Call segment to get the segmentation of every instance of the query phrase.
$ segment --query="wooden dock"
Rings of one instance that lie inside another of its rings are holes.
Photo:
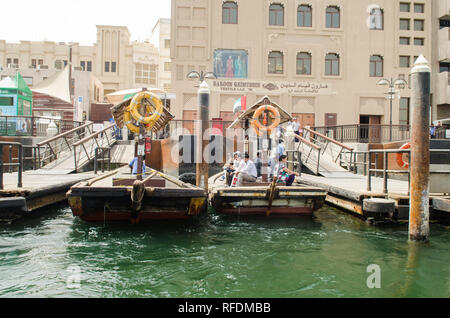
[[[18,188],[18,173],[3,173],[3,182],[4,188],[0,192],[0,222],[4,222],[9,223],[37,209],[45,207],[55,203],[61,202],[66,200],[66,192],[74,185],[78,183],[95,177],[96,175],[92,173],[68,174],[63,173],[58,174],[58,171],[53,171],[49,173],[41,171],[27,171],[22,174],[22,187]]]
[[[326,202],[339,207],[367,219],[368,213],[364,209],[364,200],[374,198],[383,198],[395,201],[396,212],[394,218],[401,220],[407,220],[409,215],[409,205],[408,182],[399,180],[388,179],[388,194],[383,193],[383,178],[371,177],[371,184],[372,191],[366,191],[367,187],[367,177],[348,173],[339,173],[337,172],[326,177],[304,174],[300,178],[300,182],[308,185],[322,188],[328,191]],[[430,219],[450,218],[450,197],[441,195],[436,195],[430,194]]]

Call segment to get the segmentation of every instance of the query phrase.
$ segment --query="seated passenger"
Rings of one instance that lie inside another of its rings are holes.
[[[132,173],[133,175],[137,175],[138,167],[138,157],[136,157],[132,159],[132,161],[127,165],[132,169]],[[143,159],[142,173],[144,177],[145,176],[146,170],[145,158],[146,158],[144,154]]]
[[[247,182],[252,182],[252,183],[256,182],[257,178],[257,170],[255,164],[249,158],[249,154],[245,153],[244,159],[241,163],[238,170],[237,170],[235,174],[237,178],[237,186],[240,187],[244,181]]]
[[[279,159],[278,176],[278,183],[286,182],[286,186],[291,186],[295,180],[295,177],[300,175],[296,172],[292,171],[291,170],[287,168],[287,157],[286,155],[282,155]]]

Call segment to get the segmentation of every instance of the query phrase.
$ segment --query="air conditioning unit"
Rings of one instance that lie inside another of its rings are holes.
[[[32,69],[36,69],[36,65],[29,65],[29,68]]]
[[[38,65],[38,69],[44,70],[42,69],[48,69],[49,68],[48,65]]]
[[[15,69],[19,68],[19,65],[15,64],[10,63],[12,64],[8,64],[8,68],[17,68]]]
[[[83,71],[83,68],[81,67],[74,67],[74,70],[77,71]]]

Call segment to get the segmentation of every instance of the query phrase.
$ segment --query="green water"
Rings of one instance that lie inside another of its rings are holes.
[[[431,225],[431,243],[418,246],[407,243],[407,226],[384,228],[369,226],[360,220],[328,207],[316,212],[315,217],[280,219],[232,219],[219,216],[210,216],[193,223],[160,223],[134,227],[130,225],[92,225],[72,217],[70,209],[63,206],[38,217],[24,220],[12,226],[0,226],[0,297],[306,297],[449,297],[450,285],[450,232],[445,226]],[[381,289],[369,289],[365,283],[370,274],[366,271],[369,264],[378,264],[381,270]],[[80,270],[80,288],[68,288],[69,266],[78,266]]]

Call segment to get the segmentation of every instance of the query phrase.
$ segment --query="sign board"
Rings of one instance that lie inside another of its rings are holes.
[[[138,145],[138,156],[144,156],[145,154],[145,144],[141,145]]]
[[[83,103],[83,96],[79,96],[78,98],[78,102],[81,103]]]
[[[445,137],[446,139],[450,139],[450,129],[447,129],[446,132]]]

